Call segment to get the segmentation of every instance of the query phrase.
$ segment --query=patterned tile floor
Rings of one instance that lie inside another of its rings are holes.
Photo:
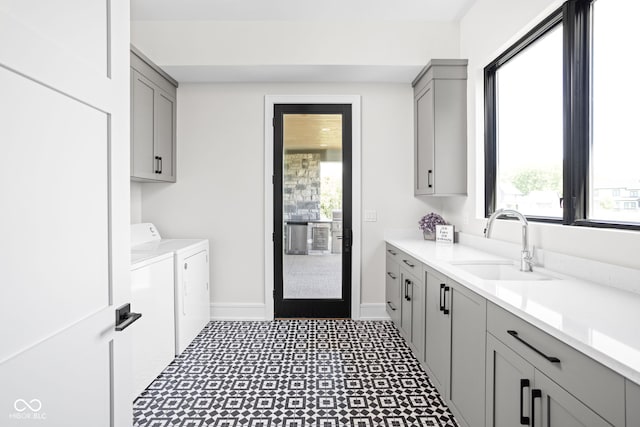
[[[176,358],[148,388],[134,401],[134,427],[200,427],[204,426],[227,427],[457,427],[452,415],[391,322],[338,320],[292,320],[265,322],[210,322],[183,354]]]

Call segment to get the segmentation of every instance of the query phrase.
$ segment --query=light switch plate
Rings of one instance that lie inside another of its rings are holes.
[[[364,221],[367,222],[376,222],[377,220],[377,211],[373,210],[365,210],[364,213]]]

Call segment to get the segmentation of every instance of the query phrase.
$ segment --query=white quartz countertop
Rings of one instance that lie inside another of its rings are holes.
[[[551,280],[529,281],[484,280],[464,270],[460,264],[465,261],[506,260],[501,257],[465,245],[436,243],[412,237],[386,238],[388,243],[461,284],[492,302],[530,323],[634,382],[640,385],[640,294],[575,278],[534,266],[534,272],[552,275]]]

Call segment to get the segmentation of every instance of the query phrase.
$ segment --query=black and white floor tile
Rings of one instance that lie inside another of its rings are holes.
[[[403,340],[390,322],[337,320],[293,320],[265,322],[210,322],[194,341],[134,402],[134,427],[142,427],[380,427],[458,427],[452,415]]]

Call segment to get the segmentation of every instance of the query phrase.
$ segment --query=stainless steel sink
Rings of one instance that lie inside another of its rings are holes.
[[[487,280],[504,281],[537,281],[552,280],[556,278],[552,276],[538,271],[522,272],[513,262],[505,260],[498,260],[486,261],[460,261],[452,263],[457,267],[481,279]]]

